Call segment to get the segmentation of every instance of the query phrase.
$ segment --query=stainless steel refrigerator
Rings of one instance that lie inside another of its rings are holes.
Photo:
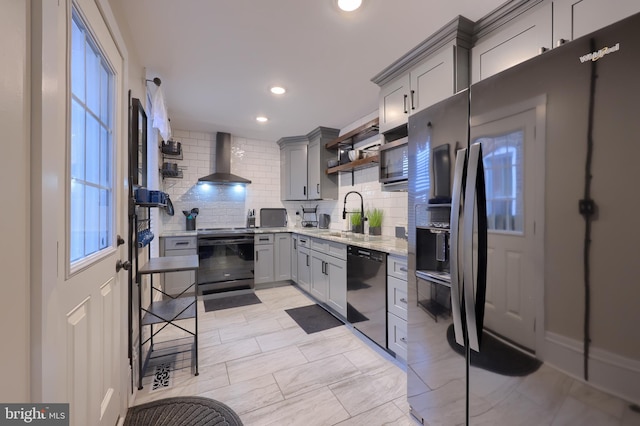
[[[640,320],[638,276],[640,229],[637,225],[640,208],[640,15],[636,15],[545,53],[476,84],[465,91],[409,117],[409,233],[408,400],[413,416],[428,425],[491,424],[640,424]]]

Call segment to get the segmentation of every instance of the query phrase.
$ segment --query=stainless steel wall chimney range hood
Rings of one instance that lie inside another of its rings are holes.
[[[215,166],[214,173],[200,178],[198,179],[198,183],[231,184],[251,184],[250,180],[241,177],[230,173],[231,151],[231,134],[219,132],[216,135],[216,143],[215,150],[216,154],[215,159]]]

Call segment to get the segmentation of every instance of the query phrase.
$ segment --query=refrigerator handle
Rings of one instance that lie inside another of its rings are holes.
[[[467,177],[465,190],[463,222],[464,271],[463,276],[465,315],[470,349],[479,352],[483,328],[484,310],[486,290],[487,227],[486,210],[486,199],[481,145],[477,143],[471,146],[469,150],[469,158],[467,166]]]
[[[459,345],[464,346],[464,335],[461,315],[463,272],[460,268],[463,264],[462,253],[459,248],[461,243],[460,222],[461,208],[463,204],[463,184],[465,172],[467,149],[462,149],[457,152],[454,173],[450,219],[450,269],[451,291],[451,305],[454,328],[454,333],[456,341]]]

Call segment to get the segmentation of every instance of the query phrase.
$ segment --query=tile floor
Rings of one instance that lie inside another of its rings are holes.
[[[470,367],[471,385],[470,424],[498,426],[506,425],[533,426],[547,425],[556,426],[564,425],[579,426],[640,426],[640,413],[633,411],[629,403],[585,384],[562,373],[547,365],[543,365],[535,372],[522,378],[499,375],[474,367]],[[450,319],[439,319],[437,323],[425,315],[424,321],[415,320],[408,326],[412,333],[430,337],[419,344],[409,340],[409,357],[413,362],[408,369],[409,383],[408,398],[412,405],[425,419],[425,424],[436,425],[459,425],[464,423],[465,417],[463,398],[465,390],[464,360],[453,352],[446,339],[446,331],[450,324]],[[439,407],[438,411],[430,408]]]
[[[406,373],[399,364],[364,341],[345,325],[308,335],[289,317],[285,310],[314,303],[293,285],[255,291],[263,303],[218,311],[204,312],[203,304],[199,300],[199,376],[193,376],[189,368],[172,372],[171,387],[151,391],[152,375],[144,379],[144,389],[137,392],[134,405],[168,397],[194,395],[213,398],[228,405],[238,413],[245,425],[342,425],[413,425],[418,424],[408,415],[409,407],[406,401]]]
[[[228,405],[238,413],[245,425],[318,425],[365,426],[388,425],[419,425],[408,413],[406,372],[396,361],[359,337],[346,325],[307,335],[284,310],[315,303],[293,285],[255,291],[263,303],[219,311],[204,312],[203,302],[199,301],[199,376],[193,376],[189,368],[172,372],[171,385],[151,392],[152,375],[144,379],[144,388],[136,393],[135,405],[166,397],[195,395],[213,398]],[[489,381],[484,397],[489,401],[496,396],[496,389],[508,392],[500,401],[503,406],[499,411],[489,410],[474,413],[472,424],[511,425],[640,425],[640,414],[631,410],[628,403],[584,385],[544,365],[539,371],[525,378],[506,378],[512,386]],[[445,404],[452,398],[441,395],[445,388],[458,385],[455,380],[438,386],[432,383],[433,391],[419,397],[419,404]],[[436,424],[459,424],[461,419],[452,409],[447,418],[431,419]],[[437,382],[440,370],[447,370],[445,365],[425,373]],[[440,352],[436,358],[446,363],[450,356]],[[175,338],[176,334],[165,333],[164,338]],[[461,387],[455,394],[459,395],[465,390]],[[411,374],[422,374],[412,370]]]

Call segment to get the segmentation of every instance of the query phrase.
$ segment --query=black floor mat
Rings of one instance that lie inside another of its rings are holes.
[[[285,310],[307,334],[311,334],[342,325],[343,323],[327,311],[317,304]]]
[[[150,425],[159,426],[192,425],[219,425],[242,426],[242,422],[238,415],[228,406],[223,403],[208,398],[191,396],[193,397],[172,397],[135,406],[129,408],[123,426],[146,426]]]
[[[483,333],[480,348],[480,352],[470,351],[470,361],[471,365],[489,371],[507,376],[525,376],[534,372],[542,365],[541,361],[518,350],[504,343],[485,332]],[[447,340],[452,349],[460,355],[464,356],[464,348],[455,342],[453,323],[447,328]]]
[[[208,299],[204,299],[204,307],[206,312],[226,309],[249,305],[262,303],[260,299],[253,293],[246,293],[248,294],[243,294],[225,297]]]

